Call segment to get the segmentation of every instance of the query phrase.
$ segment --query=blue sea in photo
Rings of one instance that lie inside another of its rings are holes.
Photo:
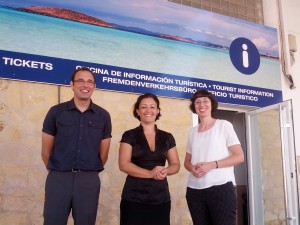
[[[134,33],[76,22],[4,8],[0,8],[0,29],[1,33],[0,40],[0,49],[10,51],[40,55],[96,63],[115,66],[135,69],[202,79],[220,81],[230,83],[252,86],[276,90],[281,90],[280,73],[280,61],[261,57],[261,63],[257,72],[252,75],[244,75],[237,71],[231,63],[228,50],[207,47]]]

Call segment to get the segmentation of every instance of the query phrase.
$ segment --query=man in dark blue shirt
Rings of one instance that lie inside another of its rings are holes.
[[[51,107],[44,120],[42,132],[42,159],[49,172],[46,180],[45,191],[44,218],[44,225],[66,225],[71,209],[73,218],[76,224],[81,225],[94,225],[96,220],[100,188],[100,179],[98,173],[104,169],[103,167],[107,160],[111,138],[111,119],[109,113],[104,109],[92,102],[91,96],[96,86],[96,76],[87,68],[79,68],[73,72],[70,83],[74,96],[72,100]]]

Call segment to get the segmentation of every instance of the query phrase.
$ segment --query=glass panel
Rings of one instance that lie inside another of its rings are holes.
[[[264,212],[265,224],[280,225],[286,224],[285,199],[285,188],[284,183],[283,162],[282,158],[281,145],[280,116],[278,110],[272,110],[270,111],[264,112],[258,115],[259,128],[261,136],[261,144],[260,148],[261,152],[261,157],[262,173],[263,177],[262,182],[263,192]]]
[[[251,21],[251,22],[263,24],[263,16],[262,0],[167,0],[170,2],[176,3],[197,8],[203,9],[205,10],[214,12],[241,19]],[[242,6],[246,7],[247,11],[245,9],[241,16],[241,12],[238,13],[238,6]],[[229,4],[233,5],[230,8]]]
[[[286,219],[285,192],[285,188],[282,150],[281,135],[281,128],[280,111],[276,108],[258,114],[254,114],[249,117],[250,127],[250,147],[248,149],[250,164],[249,172],[250,173],[250,193],[252,200],[250,204],[252,203],[250,217],[251,224],[280,225],[287,225]]]
[[[229,10],[229,2],[227,1],[222,1],[221,4],[221,9]]]
[[[230,8],[231,12],[236,13],[238,12],[238,4],[232,3],[230,3]]]

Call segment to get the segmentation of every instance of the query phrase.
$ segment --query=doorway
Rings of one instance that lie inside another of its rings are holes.
[[[291,101],[287,101],[252,111],[246,112],[247,142],[247,160],[248,174],[249,206],[249,217],[250,225],[264,224],[265,225],[299,225],[299,210],[296,163],[296,158],[294,142],[294,136],[292,112],[292,105]]]
[[[245,162],[235,167],[234,172],[235,172],[236,184],[237,206],[237,225],[248,225],[248,208],[247,179],[246,156],[247,155],[246,148],[246,130],[245,113],[241,113],[236,111],[221,110],[217,110],[214,114],[214,118],[219,119],[223,119],[228,121],[232,123],[238,137],[241,143],[244,152],[245,158]]]
[[[214,117],[218,119],[224,119],[230,121],[233,125],[242,146],[245,157],[245,163],[235,167],[237,202],[237,225],[299,225],[299,211],[298,188],[296,165],[296,157],[294,143],[293,121],[292,114],[292,106],[291,101],[286,101],[278,104],[242,113],[235,111],[219,110],[215,113]]]

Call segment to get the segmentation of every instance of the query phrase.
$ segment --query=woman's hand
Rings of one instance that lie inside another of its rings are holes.
[[[153,168],[151,172],[152,172],[153,176],[153,179],[158,180],[162,180],[166,178],[167,174],[166,168],[162,166],[157,166]]]
[[[198,178],[203,176],[205,175],[211,170],[216,168],[216,166],[215,162],[200,162],[192,166],[192,171],[191,171],[194,176]]]

